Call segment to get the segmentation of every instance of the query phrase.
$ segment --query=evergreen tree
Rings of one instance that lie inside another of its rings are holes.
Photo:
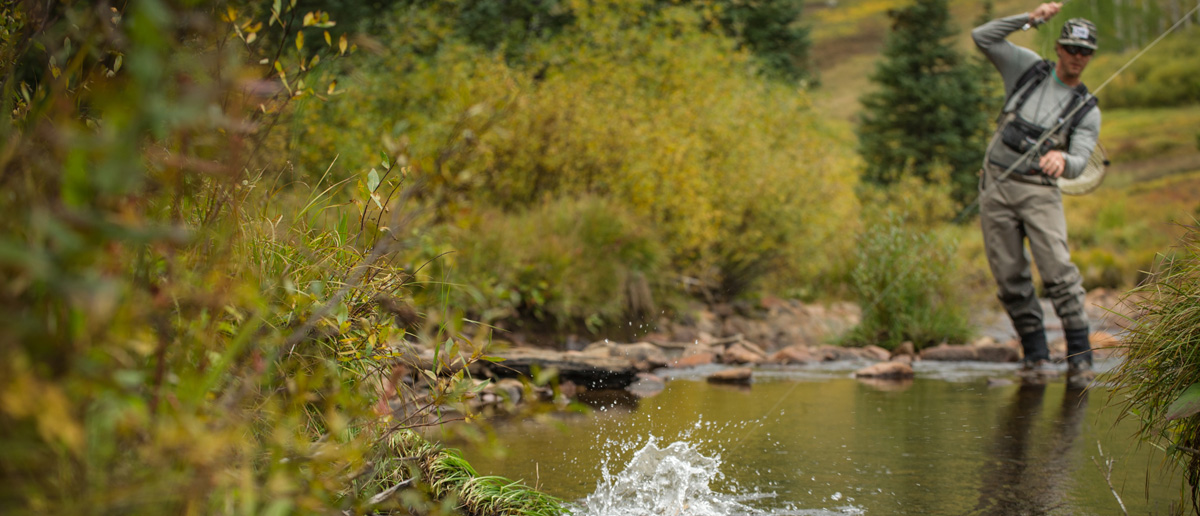
[[[988,132],[988,115],[980,107],[985,105],[983,89],[974,66],[948,43],[956,31],[951,25],[946,0],[916,0],[914,5],[888,13],[894,23],[885,43],[882,59],[870,79],[878,88],[860,99],[864,109],[858,132],[860,152],[866,163],[863,181],[885,187],[909,173],[931,181],[939,167],[949,167],[955,200],[964,204],[974,197],[977,173],[981,165]]]
[[[810,78],[809,55],[809,28],[799,23],[803,7],[803,0],[719,0],[714,4],[718,9],[720,23],[726,32],[754,54],[761,64],[765,73],[770,77],[786,80],[798,80]]]
[[[972,73],[979,81],[981,93],[981,111],[986,114],[994,116],[998,115],[1003,108],[1006,96],[1002,79],[992,63],[982,52],[974,52],[970,59],[972,67],[976,70]],[[984,0],[980,14],[974,21],[974,26],[980,26],[996,18],[993,0]],[[992,128],[990,124],[984,124],[982,138],[990,137]]]

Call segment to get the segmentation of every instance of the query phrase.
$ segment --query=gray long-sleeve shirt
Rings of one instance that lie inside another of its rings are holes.
[[[972,36],[978,48],[990,59],[1002,76],[1006,93],[1010,99],[1004,110],[1011,110],[1017,99],[1012,95],[1016,82],[1027,69],[1041,60],[1037,53],[1007,41],[1006,37],[1031,20],[1028,14],[1020,14],[991,21],[974,29]],[[1053,76],[1039,83],[1017,114],[1025,120],[1046,128],[1052,127],[1075,94],[1074,90]],[[1076,178],[1083,170],[1098,140],[1101,119],[1099,107],[1090,110],[1075,128],[1071,136],[1070,148],[1063,150],[1065,162],[1064,178]],[[1010,151],[999,139],[1000,133],[994,134],[989,156],[984,160],[1006,161],[991,154]],[[1021,173],[1029,168],[1028,164],[1017,168]]]

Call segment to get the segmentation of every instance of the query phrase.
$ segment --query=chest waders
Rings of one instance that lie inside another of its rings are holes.
[[[1036,262],[1045,290],[1062,322],[1067,343],[1069,367],[1090,366],[1091,354],[1082,280],[1077,268],[1071,261],[1057,180],[1044,174],[1037,166],[1041,157],[1052,150],[1066,151],[1070,146],[1071,135],[1087,113],[1097,104],[1083,84],[1075,88],[1062,111],[1048,121],[1052,127],[1044,127],[1021,116],[1022,108],[1035,92],[1042,91],[1055,66],[1052,61],[1042,60],[1027,68],[1016,82],[1000,116],[996,133],[989,144],[983,180],[999,178],[1000,171],[1009,170],[1007,186],[981,184],[981,219],[989,265],[999,288],[999,297],[1009,315],[1020,338],[1026,364],[1035,365],[1049,359],[1042,308],[1031,280],[1031,258]]]

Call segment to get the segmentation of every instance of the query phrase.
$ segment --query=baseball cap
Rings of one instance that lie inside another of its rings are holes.
[[[1063,26],[1057,43],[1064,45],[1071,45],[1089,48],[1094,50],[1098,49],[1095,24],[1084,18],[1073,18],[1066,21]]]

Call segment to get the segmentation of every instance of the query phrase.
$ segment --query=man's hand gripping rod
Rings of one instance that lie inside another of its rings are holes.
[[[1032,28],[1038,28],[1047,21],[1047,18],[1034,18],[1029,22],[1025,23],[1022,27],[1022,31],[1026,31]],[[1058,4],[1060,8],[1070,1],[1071,0],[1064,0]]]

